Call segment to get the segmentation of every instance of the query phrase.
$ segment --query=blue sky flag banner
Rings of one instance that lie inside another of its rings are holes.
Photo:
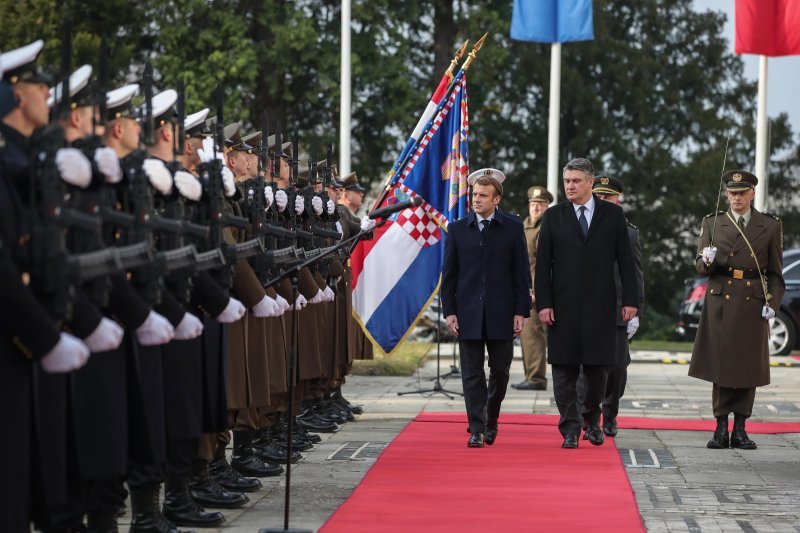
[[[516,40],[551,43],[590,40],[594,40],[592,0],[514,0],[510,37]]]
[[[465,216],[469,209],[467,179],[468,173],[468,114],[466,81],[463,71],[456,76],[451,92],[440,96],[445,102],[440,112],[432,118],[431,127],[424,135],[414,149],[408,164],[397,172],[387,195],[377,208],[403,201],[415,196],[423,199],[422,205],[404,210],[392,216],[386,224],[376,230],[373,240],[359,242],[351,256],[353,283],[353,310],[368,336],[387,353],[391,353],[403,340],[438,289],[442,269],[446,229],[449,222]]]

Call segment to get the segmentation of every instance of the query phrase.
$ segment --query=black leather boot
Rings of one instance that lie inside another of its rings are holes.
[[[707,448],[712,449],[727,449],[729,446],[728,415],[717,416],[717,426],[712,438],[707,444]]]
[[[198,458],[194,463],[189,486],[191,496],[194,501],[202,506],[213,508],[233,509],[241,507],[249,502],[249,498],[240,492],[230,492],[222,487],[219,483],[210,476],[207,462]]]
[[[730,447],[748,450],[758,449],[756,443],[749,439],[745,429],[745,422],[747,417],[742,415],[734,414],[734,421],[733,430],[730,437]]]
[[[159,497],[160,485],[154,484],[155,485],[139,488],[130,488],[131,508],[132,515],[129,533],[180,533],[175,526],[165,519],[161,513],[159,507]]]
[[[163,508],[163,514],[166,519],[180,526],[211,527],[216,527],[224,522],[224,515],[219,512],[207,512],[196,503],[190,496],[188,484],[188,476],[184,474],[174,474],[166,474],[165,485],[165,498]]]
[[[246,477],[232,469],[226,458],[224,448],[217,453],[209,466],[209,471],[212,477],[224,488],[230,491],[245,492],[251,492],[259,490],[262,486],[261,481],[256,478]]]
[[[281,466],[264,462],[255,455],[252,446],[254,431],[250,430],[233,430],[233,454],[231,462],[231,467],[236,471],[245,476],[261,478],[280,475],[284,471]]]
[[[354,405],[349,402],[346,398],[344,398],[341,392],[341,386],[332,392],[332,398],[343,408],[349,410],[354,414],[359,415],[363,413],[363,407],[359,405]]]

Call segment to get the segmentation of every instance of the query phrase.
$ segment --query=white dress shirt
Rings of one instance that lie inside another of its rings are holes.
[[[585,215],[587,222],[588,227],[591,227],[591,223],[595,206],[595,202],[593,194],[586,204],[578,204],[574,203],[572,204],[575,211],[576,217],[579,221],[580,217],[580,207],[585,206],[586,208]]]

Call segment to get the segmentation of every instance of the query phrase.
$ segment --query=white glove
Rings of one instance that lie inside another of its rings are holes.
[[[202,144],[202,148],[197,148],[197,154],[202,163],[207,163],[215,159],[222,160],[222,150],[215,150],[215,145],[213,137],[204,137]]]
[[[279,316],[279,312],[283,307],[274,299],[266,295],[252,308],[253,315],[260,318],[263,318]]]
[[[283,298],[279,293],[276,298],[276,302],[281,306],[280,313],[275,316],[279,316],[290,310],[292,307],[285,298]]]
[[[275,199],[275,195],[273,189],[269,186],[265,186],[264,190],[265,208],[270,208]]]
[[[229,198],[236,194],[236,187],[234,181],[234,175],[232,171],[227,166],[223,165],[222,170],[222,176],[225,196]]]
[[[153,158],[147,158],[143,163],[143,169],[148,178],[151,185],[159,192],[164,195],[171,195],[173,182],[172,175],[165,165],[163,161]]]
[[[174,183],[175,187],[182,196],[193,201],[199,201],[202,196],[202,186],[197,178],[189,172],[182,170],[177,170],[174,176]]]
[[[634,316],[627,324],[627,337],[629,341],[635,333],[639,327],[639,317]]]
[[[341,235],[340,242],[342,238],[343,240],[344,238],[343,231],[343,227],[340,221],[337,220],[335,223],[336,232],[337,232]]]
[[[100,172],[105,176],[107,183],[118,183],[122,180],[123,174],[119,159],[116,153],[112,148],[106,147],[99,147],[94,154],[94,159]]]
[[[315,304],[320,303],[324,301],[324,295],[321,289],[307,302],[310,304]]]
[[[41,364],[44,370],[50,373],[66,373],[77,369],[83,366],[87,361],[90,355],[90,350],[81,340],[65,332],[61,332],[59,342],[41,360]]]
[[[718,248],[709,246],[702,249],[701,254],[703,261],[705,265],[709,266],[713,263]]]
[[[175,340],[189,340],[200,336],[204,329],[202,321],[194,315],[192,313],[186,312],[181,321],[175,329]]]
[[[242,318],[246,312],[245,306],[238,300],[231,297],[226,307],[216,318],[217,321],[221,323],[232,323]]]
[[[298,311],[304,308],[308,303],[308,302],[305,297],[301,294],[299,294],[297,299],[294,305],[294,311]]]
[[[275,200],[278,207],[279,212],[283,212],[287,206],[288,202],[288,197],[285,191],[279,189],[275,194]]]
[[[152,346],[165,344],[171,341],[175,335],[175,331],[173,327],[167,319],[158,313],[151,311],[144,323],[137,328],[136,332],[136,336],[139,343],[144,346]]]
[[[321,215],[323,211],[323,206],[322,199],[318,196],[314,195],[311,202],[315,215],[317,216]]]
[[[329,199],[327,202],[327,212],[330,216],[331,213],[332,215],[335,210],[335,205],[333,201]]]
[[[298,195],[295,199],[295,211],[297,215],[302,215],[305,209],[304,199],[302,196]]]
[[[86,188],[90,184],[92,177],[92,172],[91,163],[84,155],[81,151],[75,148],[60,148],[56,154],[55,161],[62,180],[71,185],[82,188]]]
[[[765,305],[762,308],[761,316],[766,320],[769,320],[775,317],[775,311],[770,307]]]
[[[325,286],[327,287],[323,290],[323,295],[324,293],[327,298],[326,302],[327,301],[330,302],[334,300],[335,299],[335,295],[331,288],[329,286]]]
[[[376,224],[374,220],[367,217],[363,217],[365,218],[362,218],[360,223],[361,231],[368,231],[372,230],[375,226]]]
[[[100,322],[94,331],[82,340],[92,353],[104,352],[116,349],[122,342],[124,331],[115,321],[102,317]]]

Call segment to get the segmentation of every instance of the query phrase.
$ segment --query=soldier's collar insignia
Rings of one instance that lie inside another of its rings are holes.
[[[740,182],[742,179],[742,175],[739,173],[734,173],[732,176],[733,181]]]

